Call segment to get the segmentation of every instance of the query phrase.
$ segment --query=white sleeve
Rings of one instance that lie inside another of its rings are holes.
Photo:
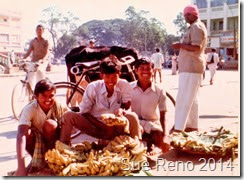
[[[32,122],[31,124],[32,116],[32,114],[34,111],[32,107],[33,106],[28,105],[26,106],[25,106],[21,113],[21,115],[19,121],[19,125],[26,125],[31,126]]]
[[[89,112],[92,108],[92,107],[94,104],[95,102],[96,104],[95,99],[96,94],[95,89],[95,87],[93,83],[92,84],[88,84],[88,85],[84,93],[81,104],[80,105],[80,111],[82,114],[85,113]]]
[[[131,95],[132,89],[130,83],[125,80],[121,80],[121,78],[118,83],[118,85],[121,91],[122,98],[122,102],[125,103],[131,101]]]

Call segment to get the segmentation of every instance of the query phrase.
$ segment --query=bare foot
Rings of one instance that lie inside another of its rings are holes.
[[[154,145],[150,146],[152,147],[148,147],[147,152],[148,157],[149,156],[153,156],[157,154],[156,150],[155,149]]]

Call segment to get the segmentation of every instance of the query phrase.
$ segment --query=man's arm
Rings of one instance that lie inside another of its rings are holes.
[[[174,43],[170,46],[174,49],[184,49],[188,51],[196,51],[200,50],[200,46],[199,45],[195,45],[180,43]]]
[[[166,116],[166,111],[160,111],[160,122],[163,130],[163,134],[165,135],[169,135],[169,133],[168,129],[166,125],[166,121],[165,114]]]
[[[27,172],[25,164],[25,155],[26,141],[26,137],[28,134],[29,126],[27,125],[19,125],[18,129],[17,138],[16,147],[17,157],[18,167],[14,175],[17,176],[26,176],[27,174]]]
[[[163,153],[165,153],[169,151],[170,147],[170,143],[169,132],[168,128],[166,124],[166,119],[165,117],[166,111],[160,111],[160,121],[163,131],[163,142],[164,146],[162,148]]]
[[[32,42],[31,40],[29,48],[26,53],[25,55],[24,53],[23,59],[25,59],[30,55],[33,50],[33,45],[32,44],[33,40]]]

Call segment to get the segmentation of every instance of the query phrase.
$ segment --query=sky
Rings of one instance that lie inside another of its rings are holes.
[[[163,23],[168,33],[172,34],[176,34],[176,29],[173,23],[173,21],[176,17],[178,13],[182,11],[186,5],[191,4],[192,0],[0,0],[1,5],[0,10],[4,8],[4,10],[13,10],[18,11],[22,13],[23,37],[24,43],[35,36],[35,28],[41,18],[42,10],[51,6],[57,6],[62,12],[66,12],[70,11],[75,16],[79,17],[80,21],[80,25],[88,21],[96,19],[97,20],[104,20],[118,18],[126,19],[125,12],[129,6],[133,6],[138,13],[141,10],[149,11],[150,16],[154,17]]]

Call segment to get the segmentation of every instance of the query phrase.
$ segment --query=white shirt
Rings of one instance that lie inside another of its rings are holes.
[[[208,68],[217,68],[217,65],[219,61],[219,57],[217,53],[211,52],[213,53],[208,53],[207,56],[207,62],[210,62],[212,58],[213,55],[214,57],[214,63],[210,64],[208,64]]]
[[[137,83],[139,81],[131,82],[132,92],[131,110],[137,114],[140,120],[141,125],[147,133],[150,133],[152,129],[153,130],[162,130],[161,124],[160,121],[160,111],[167,111],[166,104],[166,92],[159,88],[156,84],[152,83],[152,86],[144,91],[139,87]]]
[[[152,59],[154,64],[154,68],[162,68],[162,64],[164,61],[164,59],[163,54],[162,54],[159,52],[157,53],[152,54]]]
[[[101,115],[105,113],[112,113],[116,110],[120,108],[122,103],[127,103],[125,102],[131,101],[131,88],[129,83],[125,80],[119,79],[118,83],[116,85],[113,93],[111,97],[109,98],[106,96],[108,95],[104,81],[105,80],[98,80],[93,82],[89,84],[88,85],[85,91],[82,101],[80,105],[80,111],[82,114],[85,113],[89,113],[98,119],[101,120]]]
[[[54,107],[51,108],[47,114],[45,114],[43,110],[41,108],[37,100],[34,100],[34,101],[25,106],[21,114],[19,122],[19,125],[24,125],[33,126],[39,130],[42,134],[43,130],[42,129],[44,124],[47,119],[51,119],[52,114],[54,111]],[[63,107],[64,111],[67,111],[67,108]]]

